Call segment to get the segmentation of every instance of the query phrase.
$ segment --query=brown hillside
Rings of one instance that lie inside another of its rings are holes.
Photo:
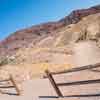
[[[38,42],[44,38],[55,34],[55,30],[59,29],[65,26],[70,24],[74,24],[80,21],[83,17],[93,14],[100,13],[100,5],[92,7],[91,8],[78,10],[72,11],[69,15],[62,19],[56,22],[50,22],[34,26],[32,26],[32,27],[20,30],[14,33],[4,40],[0,42],[0,55],[10,55],[15,53],[17,49],[18,50],[19,48],[28,47],[30,43],[31,44],[33,44],[30,46],[33,46]]]

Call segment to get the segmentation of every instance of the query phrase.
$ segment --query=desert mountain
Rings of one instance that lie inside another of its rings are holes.
[[[64,18],[56,22],[51,22],[35,26],[33,26],[29,28],[18,31],[13,34],[4,40],[0,42],[0,52],[1,60],[0,65],[2,66],[0,72],[0,78],[6,76],[10,73],[11,74],[15,75],[15,77],[21,77],[23,81],[23,79],[32,78],[39,75],[43,74],[45,69],[50,69],[48,70],[55,71],[64,70],[75,65],[81,65],[95,63],[100,61],[100,50],[99,46],[100,42],[100,4],[99,6],[95,6],[87,9],[77,10],[74,11],[70,14]]]
[[[100,5],[97,6],[95,6],[87,9],[83,9],[72,11],[69,15],[62,19],[56,22],[50,22],[34,26],[24,29],[18,31],[14,33],[8,37],[4,40],[0,42],[0,55],[10,55],[15,53],[19,48],[28,47],[29,47],[30,43],[32,47],[33,46],[34,46],[41,40],[45,41],[43,39],[49,36],[55,35],[58,32],[55,32],[56,30],[61,29],[61,28],[71,24],[74,24],[78,22],[84,17],[88,16],[89,15],[100,13]],[[49,38],[51,39],[50,36]]]
[[[73,50],[72,48],[74,44],[77,44],[83,41],[91,41],[95,43],[99,48],[100,40],[100,13],[96,14],[90,15],[81,19],[78,23],[74,24],[67,25],[66,27],[60,28],[60,29],[55,31],[55,34],[57,35],[54,35],[46,37],[38,42],[35,47],[30,46],[29,48],[22,48],[17,52],[15,57],[17,61],[18,62],[23,63],[21,62],[30,63],[38,63],[43,62],[56,63],[56,64],[60,63],[62,64],[66,62],[64,59],[64,56],[66,59],[66,55],[70,55],[73,54]],[[58,62],[57,56],[61,58],[60,59]]]

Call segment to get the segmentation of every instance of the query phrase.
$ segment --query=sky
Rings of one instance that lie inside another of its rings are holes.
[[[11,34],[18,30],[29,27],[33,25],[37,25],[38,24],[52,21],[56,21],[62,18],[67,15],[73,10],[83,8],[85,8],[100,4],[100,0],[0,0],[0,40],[2,40]]]

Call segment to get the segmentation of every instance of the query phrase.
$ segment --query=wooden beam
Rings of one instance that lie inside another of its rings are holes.
[[[0,80],[0,83],[9,81],[9,79],[4,79],[6,80]]]
[[[61,74],[68,73],[81,71],[91,69],[95,68],[99,68],[100,67],[100,63],[96,63],[96,64],[87,65],[79,67],[76,67],[71,69],[58,72],[51,72],[51,74],[56,75],[57,74]],[[46,77],[45,76],[45,78],[46,78]]]
[[[45,72],[47,76],[49,79],[49,80],[51,83],[55,91],[59,97],[63,97],[63,96],[60,90],[56,84],[54,79],[53,78],[51,73],[47,70]]]
[[[19,94],[20,96],[20,91],[16,83],[15,82],[15,81],[12,76],[11,74],[10,76],[10,80],[14,86],[16,90],[18,96]]]
[[[95,93],[97,94],[86,94],[74,95],[70,95],[61,97],[57,96],[39,96],[39,98],[77,98],[75,97],[83,98],[96,97],[100,97],[100,93]]]
[[[0,88],[14,88],[14,86],[0,86]]]
[[[66,83],[58,83],[57,86],[66,86],[79,85],[92,84],[100,83],[100,79],[94,79],[96,80],[91,80],[79,81]]]

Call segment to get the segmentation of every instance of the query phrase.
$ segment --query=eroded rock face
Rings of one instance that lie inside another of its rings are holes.
[[[62,21],[65,25],[68,24],[66,25],[70,24],[74,24],[80,21],[82,18],[92,14],[100,13],[100,5],[96,5],[98,6],[90,7],[92,8],[78,10],[72,11],[72,13],[71,13],[63,19],[60,20],[61,23]]]
[[[88,25],[87,30],[87,36],[88,34],[87,38],[96,40],[96,39],[100,38],[100,27],[99,23],[90,23],[92,24]]]
[[[96,6],[86,9],[76,10],[74,11],[70,14],[64,18],[56,22],[49,22],[47,23],[34,26],[33,26],[29,28],[18,31],[11,35],[7,38],[4,40],[0,42],[0,55],[7,55],[11,54],[10,55],[14,54],[17,50],[24,47],[28,47],[31,44],[33,44],[33,46],[37,44],[37,42],[38,42],[46,37],[51,36],[49,35],[53,35],[55,34],[55,30],[60,29],[63,27],[64,27],[70,24],[75,24],[81,20],[83,18],[89,15],[96,14],[96,13],[100,13],[100,5],[97,6]],[[90,27],[89,25],[88,30],[90,33]]]
[[[100,38],[100,13],[96,14],[90,15],[86,17],[85,17],[79,22],[76,24],[70,25],[70,27],[66,26],[68,27],[64,27],[66,28],[60,31],[58,39],[56,40],[57,42],[56,41],[56,46],[62,46],[66,45],[70,43],[73,43],[78,42],[84,40],[84,41],[87,40],[93,40],[99,44]]]
[[[86,20],[83,20],[83,24],[84,22],[86,26],[85,30],[86,34],[86,39],[91,40],[93,40],[98,41],[100,38],[100,14],[94,14],[96,15],[91,15],[86,18]]]

